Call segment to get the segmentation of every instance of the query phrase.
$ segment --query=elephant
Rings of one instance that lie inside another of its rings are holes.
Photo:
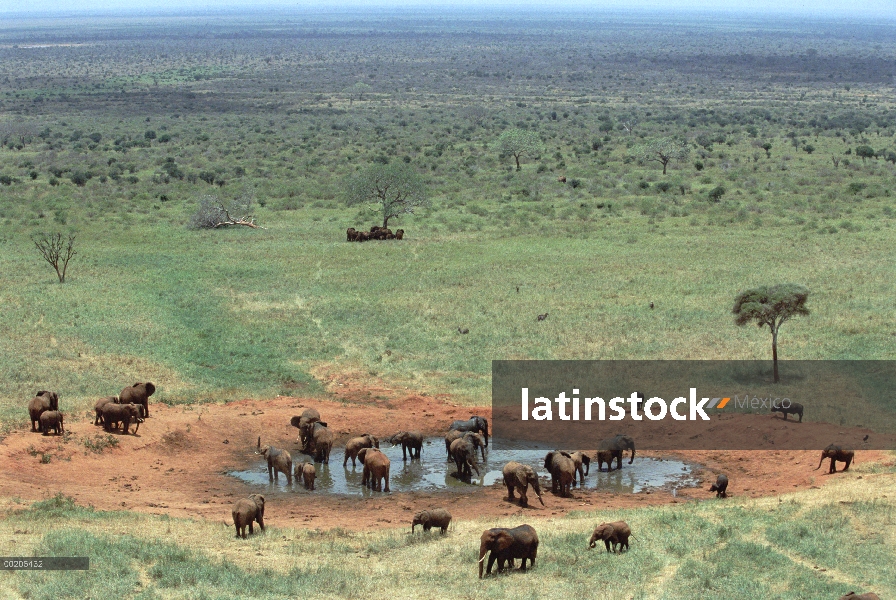
[[[854,458],[854,450],[843,448],[840,445],[830,444],[822,452],[819,464],[815,470],[819,469],[822,463],[825,458],[830,458],[830,465],[829,474],[833,474],[836,472],[835,461],[846,462],[843,471],[847,471]]]
[[[366,433],[351,439],[346,443],[343,466],[347,466],[347,461],[351,458],[354,468],[356,464],[356,459],[358,451],[363,448],[379,448],[379,440],[375,437]]]
[[[269,481],[273,481],[278,480],[280,471],[286,475],[288,484],[292,484],[293,469],[292,467],[293,463],[292,458],[288,451],[267,445],[261,446],[259,436],[257,447],[258,449],[256,453],[261,455],[266,459],[269,477]]]
[[[433,527],[440,528],[442,534],[446,533],[453,516],[447,510],[440,508],[435,509],[423,510],[414,515],[412,523],[412,534],[416,525],[421,524],[424,532],[428,531]]]
[[[372,490],[377,491],[390,492],[389,483],[390,461],[388,457],[378,449],[374,448],[364,448],[359,451],[358,457],[364,465],[362,476],[362,485],[369,486]],[[384,480],[384,484],[381,489],[381,481]]]
[[[43,412],[50,410],[58,410],[58,393],[42,390],[36,393],[34,398],[28,403],[28,409],[32,427],[32,432],[41,431],[40,424],[40,417]]]
[[[503,571],[507,562],[512,569],[517,558],[522,560],[520,570],[526,570],[526,559],[530,562],[530,568],[534,568],[539,540],[535,529],[527,524],[512,528],[494,528],[484,531],[481,538],[479,565],[479,578],[482,578],[483,562],[488,551],[489,556],[485,575],[489,575],[496,559],[498,563],[498,572]]]
[[[635,445],[633,439],[627,435],[619,434],[612,438],[600,441],[597,450],[599,451],[606,450],[610,451],[617,462],[617,469],[622,469],[622,455],[625,450],[631,450],[631,456],[629,464],[632,464],[635,456]]]
[[[94,425],[103,425],[102,407],[106,405],[111,403],[115,404],[119,403],[119,398],[116,396],[110,396],[108,397],[102,398],[96,401],[94,408],[96,415]]]
[[[388,438],[385,440],[395,446],[401,443],[403,455],[403,460],[407,460],[407,453],[412,460],[421,458],[421,454],[424,437],[422,433],[415,431],[401,431]]]
[[[480,416],[472,415],[469,420],[463,421],[459,420],[453,422],[449,428],[449,430],[454,430],[466,432],[480,432],[484,435],[485,445],[487,448],[489,435],[488,430],[488,423],[486,418]]]
[[[799,422],[802,422],[804,408],[802,404],[796,403],[792,403],[787,407],[776,405],[773,402],[771,409],[770,409],[772,413],[778,412],[783,414],[784,420],[787,420],[787,415],[792,414],[799,415]]]
[[[610,450],[598,450],[595,455],[594,459],[598,465],[598,471],[601,471],[604,463],[608,464],[607,465],[607,472],[611,472],[613,470],[612,466],[612,462],[614,458],[614,453]]]
[[[530,484],[543,507],[544,504],[537,474],[531,466],[514,461],[510,461],[503,467],[503,481],[508,490],[508,500],[511,502],[515,501],[514,490],[518,491],[520,495],[520,506],[525,508],[528,504],[526,492]]]
[[[347,237],[347,241],[352,242],[350,241],[355,241],[358,232],[352,227],[351,227],[347,229],[346,233]]]
[[[232,516],[236,531],[236,537],[247,538],[246,531],[247,525],[250,533],[254,535],[253,522],[257,521],[261,530],[264,531],[264,516],[265,500],[264,496],[257,494],[251,494],[248,498],[244,498],[237,501],[232,508]]]
[[[329,464],[329,457],[334,441],[334,435],[327,427],[325,423],[319,421],[312,424],[309,434],[310,444],[313,450],[314,461],[325,464]]]
[[[551,475],[552,481],[552,492],[557,493],[559,488],[560,495],[564,497],[569,497],[571,493],[570,489],[576,473],[575,464],[572,458],[568,453],[556,450],[548,453],[545,458],[544,467]]]
[[[133,403],[141,406],[141,418],[149,418],[148,403],[148,399],[156,390],[155,385],[150,382],[140,383],[138,382],[122,390],[119,395],[119,404],[126,404]]]
[[[311,431],[314,422],[320,422],[320,413],[315,409],[309,408],[304,410],[301,416],[293,416],[289,423],[300,430],[299,438],[296,440],[300,444],[301,452],[310,453]]]
[[[53,429],[55,434],[58,435],[65,432],[63,422],[63,412],[52,410],[43,412],[40,416],[40,425],[43,435],[48,435],[50,429]]]
[[[589,473],[591,460],[584,452],[578,451],[573,452],[568,452],[568,453],[574,462],[577,474],[581,485],[584,485],[584,479]],[[574,477],[572,486],[577,485],[576,478]]]
[[[720,474],[717,478],[716,483],[712,485],[709,489],[710,492],[717,492],[717,497],[726,498],[727,496],[726,490],[728,485],[728,478],[725,474]]]
[[[448,459],[451,460],[452,456],[450,448],[453,442],[458,439],[465,438],[469,439],[474,446],[480,449],[482,460],[485,461],[485,450],[484,439],[482,435],[477,433],[454,430],[450,430],[445,436],[446,446],[446,451],[448,455]]]
[[[314,464],[311,462],[303,462],[301,463],[296,463],[294,467],[294,477],[297,482],[301,479],[303,482],[305,489],[313,491],[315,488],[314,484],[316,477],[316,470]]]
[[[881,600],[877,594],[870,592],[862,594],[857,594],[854,592],[850,592],[842,597],[838,600]]]
[[[628,551],[629,545],[628,539],[631,535],[631,529],[625,521],[619,521],[611,523],[602,523],[595,528],[589,540],[589,548],[595,548],[597,540],[604,540],[607,552],[611,552],[611,543],[614,554],[624,548]]]
[[[102,417],[104,429],[110,433],[113,426],[117,428],[120,422],[123,426],[123,430],[126,435],[129,431],[129,426],[132,420],[136,423],[134,434],[136,436],[139,425],[144,420],[140,415],[140,406],[132,403],[122,404],[108,403],[101,408]]]
[[[451,429],[445,435],[445,440],[446,454],[449,460],[451,460],[450,446],[453,441],[460,438],[464,436],[466,432]]]
[[[472,477],[472,470],[475,470],[478,476],[480,472],[476,463],[476,447],[477,439],[482,437],[478,434],[469,434],[452,442],[450,448],[451,455],[456,465],[458,478],[468,478]]]

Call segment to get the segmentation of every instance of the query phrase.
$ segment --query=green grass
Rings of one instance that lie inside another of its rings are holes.
[[[528,573],[513,573],[477,582],[478,534],[485,528],[510,524],[482,520],[454,522],[448,535],[409,535],[407,528],[367,533],[277,528],[275,510],[267,516],[268,530],[245,541],[232,539],[232,528],[219,524],[122,512],[103,512],[77,506],[61,495],[8,515],[3,528],[23,528],[32,535],[18,538],[20,543],[33,544],[25,554],[91,556],[90,573],[17,573],[0,581],[0,590],[15,590],[29,598],[223,598],[362,597],[388,590],[392,598],[445,597],[462,588],[468,598],[557,598],[575,595],[604,598],[624,597],[678,599],[709,596],[745,600],[759,597],[777,600],[835,598],[852,590],[874,590],[884,598],[896,592],[896,577],[890,567],[896,555],[893,536],[894,512],[892,501],[879,499],[880,493],[893,491],[892,475],[873,476],[865,470],[863,480],[847,476],[821,490],[810,490],[773,499],[690,502],[668,507],[574,513],[562,518],[532,521],[541,538],[536,568]],[[625,518],[634,531],[630,551],[618,556],[587,548],[587,539],[595,523]]]

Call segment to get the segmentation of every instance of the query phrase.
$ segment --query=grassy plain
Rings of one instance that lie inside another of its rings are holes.
[[[0,300],[4,316],[0,358],[0,423],[5,431],[25,424],[24,404],[38,388],[58,390],[64,406],[81,409],[137,380],[155,380],[163,403],[222,401],[250,396],[323,393],[314,368],[360,369],[390,382],[480,405],[489,399],[491,360],[518,358],[690,359],[767,357],[769,333],[735,326],[730,311],[735,294],[752,285],[791,281],[808,286],[812,316],[785,325],[779,347],[784,359],[894,359],[894,346],[896,126],[892,73],[896,42],[893,23],[802,22],[619,15],[431,15],[385,14],[6,20],[0,26]],[[2,574],[3,594],[30,598],[375,596],[385,585],[398,597],[430,597],[434,590],[466,589],[466,597],[832,598],[856,588],[894,596],[893,476],[861,463],[834,485],[773,499],[694,504],[545,520],[537,570],[474,584],[476,540],[487,522],[460,522],[446,540],[406,534],[276,529],[242,544],[222,545],[224,525],[124,513],[101,513],[56,499],[1,520],[2,537],[17,540],[16,553],[69,551],[98,557],[92,574]],[[432,207],[389,224],[409,232],[402,242],[345,243],[345,228],[379,224],[373,209],[347,209],[340,199],[347,177],[374,162],[408,161],[426,178]],[[251,196],[260,229],[193,231],[186,227],[201,195]],[[28,237],[43,231],[76,232],[78,250],[64,285],[39,258]],[[638,536],[625,558],[586,552],[586,537],[596,520],[628,519]],[[508,127],[538,131],[545,148],[518,172],[493,144]],[[687,143],[691,154],[668,169],[642,160],[639,147],[665,135]]]

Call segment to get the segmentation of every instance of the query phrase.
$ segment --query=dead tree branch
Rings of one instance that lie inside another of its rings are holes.
[[[77,253],[74,249],[75,234],[69,234],[66,241],[62,234],[57,232],[53,234],[44,233],[32,235],[32,240],[43,258],[55,269],[60,283],[64,283],[68,264],[72,257]]]

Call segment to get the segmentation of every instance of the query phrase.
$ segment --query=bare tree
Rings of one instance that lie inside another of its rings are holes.
[[[246,226],[252,228],[267,229],[255,224],[255,218],[251,213],[252,196],[244,193],[238,200],[234,200],[226,204],[215,195],[204,195],[199,200],[199,207],[192,217],[189,226],[194,229],[210,229],[231,226]]]
[[[663,167],[663,175],[666,175],[667,165],[673,160],[682,160],[688,156],[689,149],[685,144],[679,141],[668,138],[659,138],[639,148],[639,153],[642,160],[661,163]]]
[[[75,234],[69,234],[65,240],[63,234],[58,232],[53,234],[46,233],[34,234],[31,238],[41,255],[56,271],[60,283],[64,283],[68,264],[72,257],[77,253],[74,249]]]

